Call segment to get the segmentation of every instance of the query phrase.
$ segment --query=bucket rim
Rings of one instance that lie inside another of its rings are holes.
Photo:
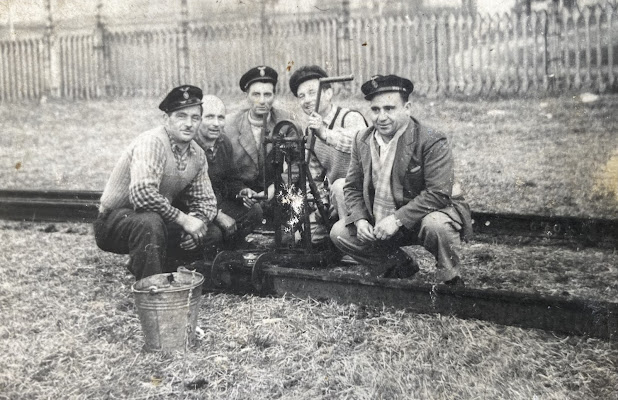
[[[184,291],[188,290],[192,290],[202,285],[205,281],[205,277],[201,273],[194,271],[178,271],[175,273],[181,273],[195,275],[198,280],[194,283],[189,284],[191,285],[180,287],[174,287],[158,288],[155,292],[150,288],[138,289],[135,287],[141,280],[136,281],[131,285],[131,289],[132,293],[142,294],[159,293],[171,293]],[[173,274],[173,272],[166,273],[162,273],[161,275],[166,275]]]

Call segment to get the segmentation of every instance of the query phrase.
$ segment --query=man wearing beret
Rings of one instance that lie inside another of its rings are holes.
[[[216,228],[220,230],[226,244],[235,248],[248,246],[243,239],[256,227],[262,224],[262,210],[259,204],[255,204],[250,208],[243,207],[242,199],[235,198],[239,192],[247,188],[240,177],[238,169],[233,160],[233,149],[230,140],[224,133],[226,108],[222,100],[213,95],[206,95],[203,99],[203,110],[202,121],[195,139],[196,143],[204,150],[208,161],[208,171],[212,186],[217,199],[217,206],[219,210],[214,221]]]
[[[320,100],[319,110],[315,110],[319,86],[319,79],[328,77],[327,73],[318,65],[301,66],[291,75],[289,83],[292,93],[298,98],[300,107],[306,115],[306,125],[310,130],[310,135],[315,135],[315,141],[309,141],[313,144],[312,152],[309,163],[309,169],[321,193],[326,193],[322,200],[330,206],[330,219],[343,218],[346,214],[343,192],[343,187],[350,160],[350,156],[353,140],[358,131],[367,127],[367,123],[360,112],[343,107],[338,106],[333,103],[334,92],[330,84],[323,85]],[[315,244],[328,237],[328,233],[325,229],[318,212],[313,212],[310,217],[312,230],[312,240]]]
[[[423,125],[410,115],[411,105],[408,98],[413,89],[413,83],[407,79],[392,75],[374,77],[362,85],[361,90],[370,104],[373,126],[359,133],[354,141],[350,164],[344,188],[345,202],[349,212],[347,218],[336,223],[331,231],[331,238],[339,249],[361,262],[369,265],[374,276],[395,277],[409,277],[419,270],[418,264],[400,247],[419,243],[436,257],[438,270],[437,280],[450,285],[463,286],[463,280],[460,273],[458,250],[461,244],[461,236],[465,236],[472,230],[469,208],[463,199],[453,196],[454,166],[449,142],[444,135]]]
[[[247,187],[239,192],[245,207],[249,208],[258,202],[253,197],[257,194],[263,194],[263,175],[266,170],[266,183],[270,184],[268,192],[269,199],[274,195],[274,181],[275,173],[270,162],[264,159],[262,145],[264,138],[262,137],[263,119],[266,115],[267,129],[272,132],[275,125],[283,119],[294,120],[293,115],[283,110],[273,107],[278,74],[275,70],[267,66],[258,66],[247,71],[241,78],[239,84],[242,91],[246,93],[247,108],[226,118],[226,134],[232,143],[234,163],[238,169],[242,180]],[[269,147],[267,158],[270,153]]]
[[[167,251],[193,252],[199,255],[200,251],[211,250],[221,239],[212,228],[212,221],[217,212],[215,196],[209,179],[205,154],[193,140],[201,123],[202,105],[202,92],[200,88],[189,85],[183,85],[172,90],[158,106],[164,112],[163,125],[142,133],[125,149],[112,172],[102,195],[98,219],[94,223],[95,238],[98,246],[105,251],[130,255],[129,270],[137,279],[168,271],[165,262]],[[180,203],[187,213],[173,206],[173,202]]]

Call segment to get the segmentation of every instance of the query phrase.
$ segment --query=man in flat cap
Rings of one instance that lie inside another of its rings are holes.
[[[234,163],[238,169],[242,180],[247,187],[239,192],[245,207],[250,208],[258,201],[253,197],[257,194],[263,194],[263,174],[266,169],[266,183],[270,185],[268,195],[271,199],[275,192],[273,185],[275,174],[270,162],[264,160],[262,146],[264,139],[262,135],[263,119],[266,115],[267,130],[271,131],[278,122],[285,119],[290,120],[294,119],[292,114],[273,106],[278,75],[275,70],[267,66],[259,66],[251,69],[242,76],[239,83],[241,90],[246,93],[247,108],[226,118],[226,134],[232,143]]]
[[[112,172],[102,195],[98,219],[94,222],[95,241],[102,250],[130,255],[129,270],[137,279],[168,271],[165,262],[167,251],[177,251],[198,253],[212,249],[221,238],[212,228],[212,221],[217,212],[216,201],[208,175],[206,157],[203,151],[193,140],[201,123],[202,105],[202,90],[189,84],[173,88],[158,107],[164,112],[162,125],[141,134],[125,149]],[[173,206],[173,202],[180,203],[187,213]]]
[[[331,231],[331,238],[339,249],[361,262],[369,265],[374,276],[395,277],[409,277],[419,270],[418,264],[400,247],[419,243],[436,257],[438,270],[437,280],[450,285],[463,286],[463,281],[460,274],[458,250],[461,244],[461,236],[466,236],[472,230],[469,208],[462,198],[453,196],[454,166],[449,142],[444,135],[423,125],[410,115],[412,106],[408,100],[414,85],[407,79],[392,75],[374,77],[362,85],[361,89],[370,105],[373,126],[359,133],[355,139],[349,168],[344,189],[345,200],[349,213],[346,219],[338,221]]]
[[[325,194],[321,199],[329,205],[330,219],[343,218],[346,214],[343,193],[343,187],[350,160],[350,156],[353,140],[358,131],[367,127],[367,123],[360,112],[333,104],[334,91],[330,84],[322,85],[322,92],[320,98],[319,110],[316,110],[316,105],[320,79],[329,76],[322,68],[316,65],[301,66],[290,77],[289,85],[292,92],[298,99],[301,108],[306,116],[306,125],[310,131],[310,135],[315,135],[315,141],[310,140],[313,146],[309,164],[309,169],[321,193]],[[328,238],[328,233],[318,212],[314,212],[310,215],[313,242],[318,243]]]
[[[258,203],[249,208],[243,206],[243,201],[235,196],[247,187],[242,180],[237,167],[233,159],[233,148],[230,140],[224,133],[226,107],[222,100],[213,95],[206,95],[203,99],[203,110],[202,121],[195,139],[196,143],[204,150],[208,161],[208,171],[212,186],[217,199],[217,206],[219,210],[214,221],[216,228],[220,230],[226,245],[236,248],[246,248],[248,244],[243,239],[262,222],[262,209]]]

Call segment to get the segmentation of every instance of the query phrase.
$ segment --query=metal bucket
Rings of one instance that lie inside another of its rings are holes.
[[[148,351],[156,351],[171,352],[185,349],[185,342],[191,347],[195,341],[195,333],[204,277],[199,273],[181,268],[177,272],[153,275],[138,281],[131,286],[145,339],[145,344],[144,348]]]

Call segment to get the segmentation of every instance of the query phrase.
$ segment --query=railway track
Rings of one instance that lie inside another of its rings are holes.
[[[585,335],[611,340],[618,340],[618,303],[580,299],[568,299],[515,292],[466,288],[453,288],[442,285],[417,284],[412,281],[362,277],[347,273],[318,268],[300,269],[292,256],[277,257],[278,263],[258,262],[248,265],[240,255],[218,263],[216,268],[202,263],[200,269],[204,271],[207,279],[206,290],[274,296],[291,295],[370,305],[403,308],[420,313],[437,313],[465,318],[474,318],[509,325],[547,330],[568,334]],[[589,244],[605,243],[615,247],[618,242],[618,220],[612,220],[483,213],[473,213],[475,233],[491,235],[513,235],[584,241]],[[0,218],[4,219],[41,222],[91,222],[96,218],[100,191],[50,191],[0,190]]]

